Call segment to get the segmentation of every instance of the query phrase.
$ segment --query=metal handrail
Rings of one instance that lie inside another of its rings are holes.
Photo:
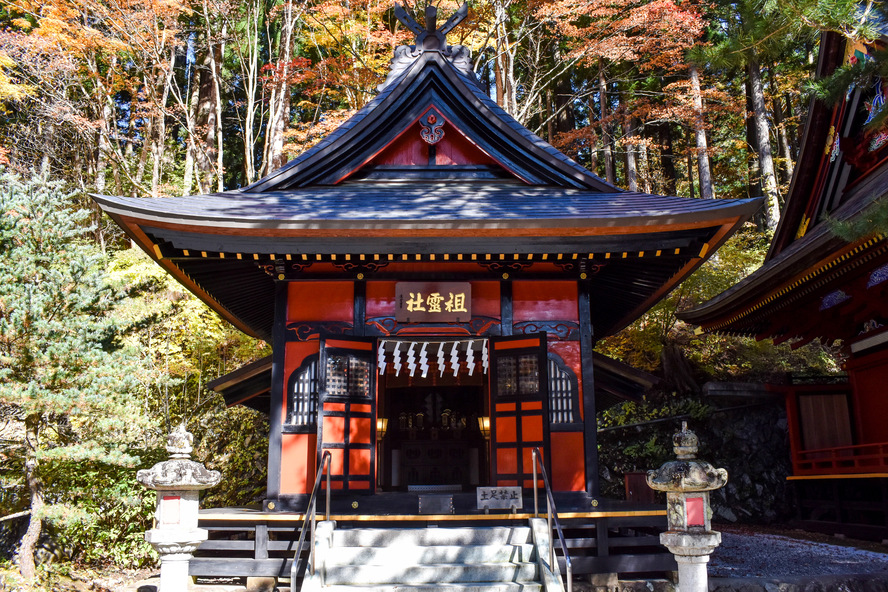
[[[315,575],[315,537],[317,496],[323,476],[326,474],[326,503],[325,520],[330,520],[330,502],[331,498],[330,477],[330,465],[332,456],[330,451],[325,451],[322,456],[313,488],[305,513],[293,561],[293,575],[298,573],[297,565],[305,542],[306,523],[311,517],[310,528],[311,535],[310,562],[310,574]]]
[[[539,517],[537,468],[538,463],[542,475],[547,497],[547,521],[549,533],[550,568],[557,565],[555,561],[555,551],[553,543],[553,521],[559,540],[566,566],[566,572],[567,592],[572,592],[572,566],[566,542],[558,516],[553,494],[545,468],[541,460],[541,452],[537,446],[532,451],[533,479],[534,511],[535,517]]]

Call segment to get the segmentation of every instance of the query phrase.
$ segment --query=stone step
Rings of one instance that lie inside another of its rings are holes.
[[[443,545],[448,546],[526,544],[532,542],[530,527],[483,527],[479,528],[443,528],[389,529],[336,529],[333,534],[333,547],[377,547],[400,546],[424,546]]]
[[[336,547],[326,561],[328,566],[384,564],[404,565],[409,564],[423,565],[436,564],[464,564],[510,562],[528,562],[534,558],[534,548],[531,543],[520,544],[458,545],[446,545],[424,546],[409,544],[388,544],[383,547]]]
[[[390,584],[365,586],[366,585],[333,585],[323,588],[324,592],[433,592],[437,591],[450,592],[542,592],[542,585],[537,583],[507,582],[505,583],[445,583],[428,585],[424,584],[415,585],[399,584],[394,585]]]
[[[521,563],[482,563],[470,565],[456,564],[414,565],[353,565],[334,567],[328,566],[325,572],[325,585],[406,584],[410,585],[425,584],[497,582],[535,582],[538,578],[538,567],[536,563],[523,562]]]

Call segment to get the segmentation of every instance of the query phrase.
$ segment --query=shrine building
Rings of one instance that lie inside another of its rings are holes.
[[[323,452],[330,451],[333,500],[340,513],[368,520],[421,514],[416,497],[429,493],[452,493],[454,520],[484,514],[474,505],[477,487],[531,487],[533,474],[531,450],[539,447],[554,490],[579,519],[606,518],[607,500],[600,500],[595,412],[609,385],[642,378],[593,352],[596,341],[625,328],[693,272],[760,207],[760,200],[702,200],[628,192],[608,184],[526,129],[485,94],[474,75],[468,49],[446,43],[445,35],[459,18],[437,28],[433,10],[426,28],[406,20],[417,35],[416,45],[397,48],[388,77],[373,100],[313,148],[249,187],[206,195],[158,199],[94,196],[102,208],[156,262],[233,326],[272,345],[272,355],[214,382],[229,404],[247,404],[268,413],[270,423],[267,495],[252,520],[268,529],[305,508]],[[606,537],[599,542],[600,561],[588,570],[622,571],[608,556]],[[665,522],[665,510],[648,508],[647,516]],[[270,557],[256,542],[256,561]]]
[[[811,102],[799,158],[780,222],[763,266],[729,290],[680,317],[706,331],[768,339],[797,348],[816,341],[841,351],[844,377],[796,375],[769,387],[785,396],[793,467],[790,481],[796,500],[798,522],[806,528],[880,540],[888,538],[888,404],[884,391],[888,376],[888,246],[883,228],[864,228],[849,241],[838,236],[838,225],[856,225],[869,218],[888,192],[888,125],[876,125],[876,117],[888,98],[888,87],[879,79],[849,88],[844,99],[834,106],[817,100]],[[877,59],[876,48],[887,46],[888,30],[872,43],[852,42],[833,32],[821,36],[817,76],[828,76],[841,66]]]

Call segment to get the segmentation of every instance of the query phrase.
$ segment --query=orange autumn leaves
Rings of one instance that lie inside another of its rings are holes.
[[[642,71],[660,68],[671,70],[683,65],[685,51],[698,42],[706,24],[700,12],[703,4],[687,3],[678,4],[670,0],[657,0],[650,2],[631,0],[614,0],[587,2],[582,0],[557,0],[543,3],[536,10],[537,15],[550,20],[555,29],[569,40],[570,56],[590,64],[601,58],[613,62],[632,62]]]

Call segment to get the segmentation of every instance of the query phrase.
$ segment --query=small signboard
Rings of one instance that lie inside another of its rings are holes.
[[[514,510],[523,508],[522,488],[518,486],[507,486],[503,487],[477,487],[477,508],[480,510]]]
[[[419,514],[425,514],[441,515],[444,514],[453,514],[453,495],[431,494],[433,495],[419,495]]]
[[[471,284],[467,282],[396,282],[396,321],[400,323],[432,323],[467,322],[471,320]]]

